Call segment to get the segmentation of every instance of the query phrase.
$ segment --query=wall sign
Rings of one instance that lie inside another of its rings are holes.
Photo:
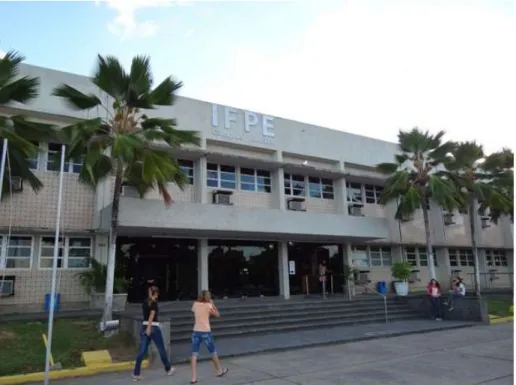
[[[247,111],[240,112],[230,107],[223,107],[212,103],[212,133],[214,136],[233,141],[248,141],[270,145],[274,144],[273,140],[275,136],[274,129],[274,117],[266,115],[262,115]]]
[[[296,264],[294,260],[290,260],[289,263],[289,275],[295,275],[296,273]]]

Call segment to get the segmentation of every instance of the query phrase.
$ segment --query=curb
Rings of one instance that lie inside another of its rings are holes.
[[[490,319],[490,323],[491,325],[496,324],[512,322],[514,321],[514,316],[510,316],[508,317],[504,317],[494,318]]]
[[[115,363],[104,365],[82,367],[71,369],[67,369],[52,371],[49,374],[49,379],[54,380],[65,379],[90,376],[103,373],[124,371],[133,369],[135,362],[133,361],[127,361],[125,362]],[[37,382],[42,382],[45,376],[45,372],[35,372],[37,373],[32,373],[17,375],[6,376],[0,377],[0,385],[13,385]],[[147,359],[142,362],[142,368],[149,368],[149,362]]]
[[[341,345],[358,342],[381,339],[385,339],[407,335],[422,334],[457,329],[467,328],[485,325],[485,324],[479,322],[464,325],[444,326],[438,327],[431,329],[408,331],[401,331],[388,334],[381,334],[369,336],[362,336],[351,339],[320,342],[312,342],[296,346],[266,348],[249,352],[223,354],[225,353],[219,353],[219,357],[222,358],[229,359],[237,357],[249,356],[272,353],[278,353],[286,351],[298,350],[323,346],[328,346]],[[180,359],[171,359],[171,364],[176,365],[189,363],[191,358],[182,358]],[[210,361],[211,357],[199,357],[197,361]]]

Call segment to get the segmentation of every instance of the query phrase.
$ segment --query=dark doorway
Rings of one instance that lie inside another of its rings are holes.
[[[131,280],[128,295],[128,302],[140,302],[146,297],[147,280],[154,280],[160,289],[160,301],[190,300],[197,297],[197,240],[168,238],[151,238],[119,237],[117,245],[120,254],[127,262],[126,276]]]
[[[314,243],[288,242],[289,275],[290,291],[291,295],[306,294],[319,294],[320,290],[318,269],[321,262],[325,260],[328,272],[327,289],[328,292],[339,293],[343,293],[345,284],[343,270],[343,250],[342,246],[334,244],[320,244]]]
[[[229,298],[246,296],[250,297],[269,296],[279,296],[278,269],[278,252],[276,243],[272,242],[239,241],[225,240],[209,240],[208,244],[209,252],[208,260],[209,272],[209,286],[213,295],[219,298]]]

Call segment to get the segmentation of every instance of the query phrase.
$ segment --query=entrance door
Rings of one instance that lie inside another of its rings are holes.
[[[173,265],[168,257],[169,256],[153,255],[144,255],[139,257],[136,263],[133,278],[132,292],[130,294],[131,298],[131,302],[136,301],[143,301],[146,297],[147,293],[148,281],[155,281],[160,291],[160,300],[165,301],[171,300],[173,283],[171,278],[174,277]]]

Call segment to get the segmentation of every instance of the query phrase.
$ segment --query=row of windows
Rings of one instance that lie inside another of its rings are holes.
[[[353,246],[352,249],[352,257],[351,257],[353,264],[356,268],[383,267],[390,267],[392,264],[392,256],[390,247],[383,247],[361,246]]]
[[[47,152],[45,167],[45,171],[60,171],[59,163],[60,161],[62,144],[50,143],[47,146]],[[64,172],[73,173],[80,173],[82,166],[82,159],[77,160],[73,160],[69,162],[65,162],[64,167]],[[33,170],[38,170],[41,159],[41,152],[33,157],[28,159],[29,168]],[[33,143],[34,145],[39,146],[39,143]]]
[[[508,262],[506,252],[502,250],[486,250],[486,256],[487,266],[491,267],[496,266],[501,266],[505,267],[508,266]]]
[[[365,203],[370,204],[380,204],[380,195],[383,189],[383,187],[375,185],[355,183],[353,182],[346,182],[347,198],[348,202],[353,203],[357,203],[361,204]]]
[[[32,267],[34,247],[34,238],[31,236],[0,236],[0,268],[13,269],[27,269]],[[85,237],[63,237],[59,239],[58,247],[58,268],[73,269],[89,267],[89,262],[92,255],[92,242],[91,238]],[[55,237],[41,237],[40,242],[38,261],[38,267],[42,269],[52,268],[54,252]]]
[[[237,185],[240,190],[249,191],[253,191],[271,193],[271,175],[269,171],[265,170],[259,170],[248,168],[239,168],[239,178],[237,178],[237,172],[238,168],[234,166],[214,164],[215,163],[207,163],[207,187],[230,189],[237,189]]]
[[[429,265],[427,249],[425,248],[405,248],[404,253],[405,261],[413,266],[418,267],[424,267]],[[437,260],[436,255],[434,250],[433,255],[434,266],[437,266]]]
[[[448,251],[450,263],[450,266],[459,267],[474,267],[475,264],[473,250],[471,249],[449,249]],[[487,266],[492,267],[508,267],[508,262],[506,252],[503,250],[485,250],[485,254]]]
[[[306,177],[302,175],[284,174],[284,187],[285,195],[290,196],[306,196],[306,195],[308,189],[308,196],[312,198],[334,199],[334,193],[333,180],[324,178],[312,177]]]

